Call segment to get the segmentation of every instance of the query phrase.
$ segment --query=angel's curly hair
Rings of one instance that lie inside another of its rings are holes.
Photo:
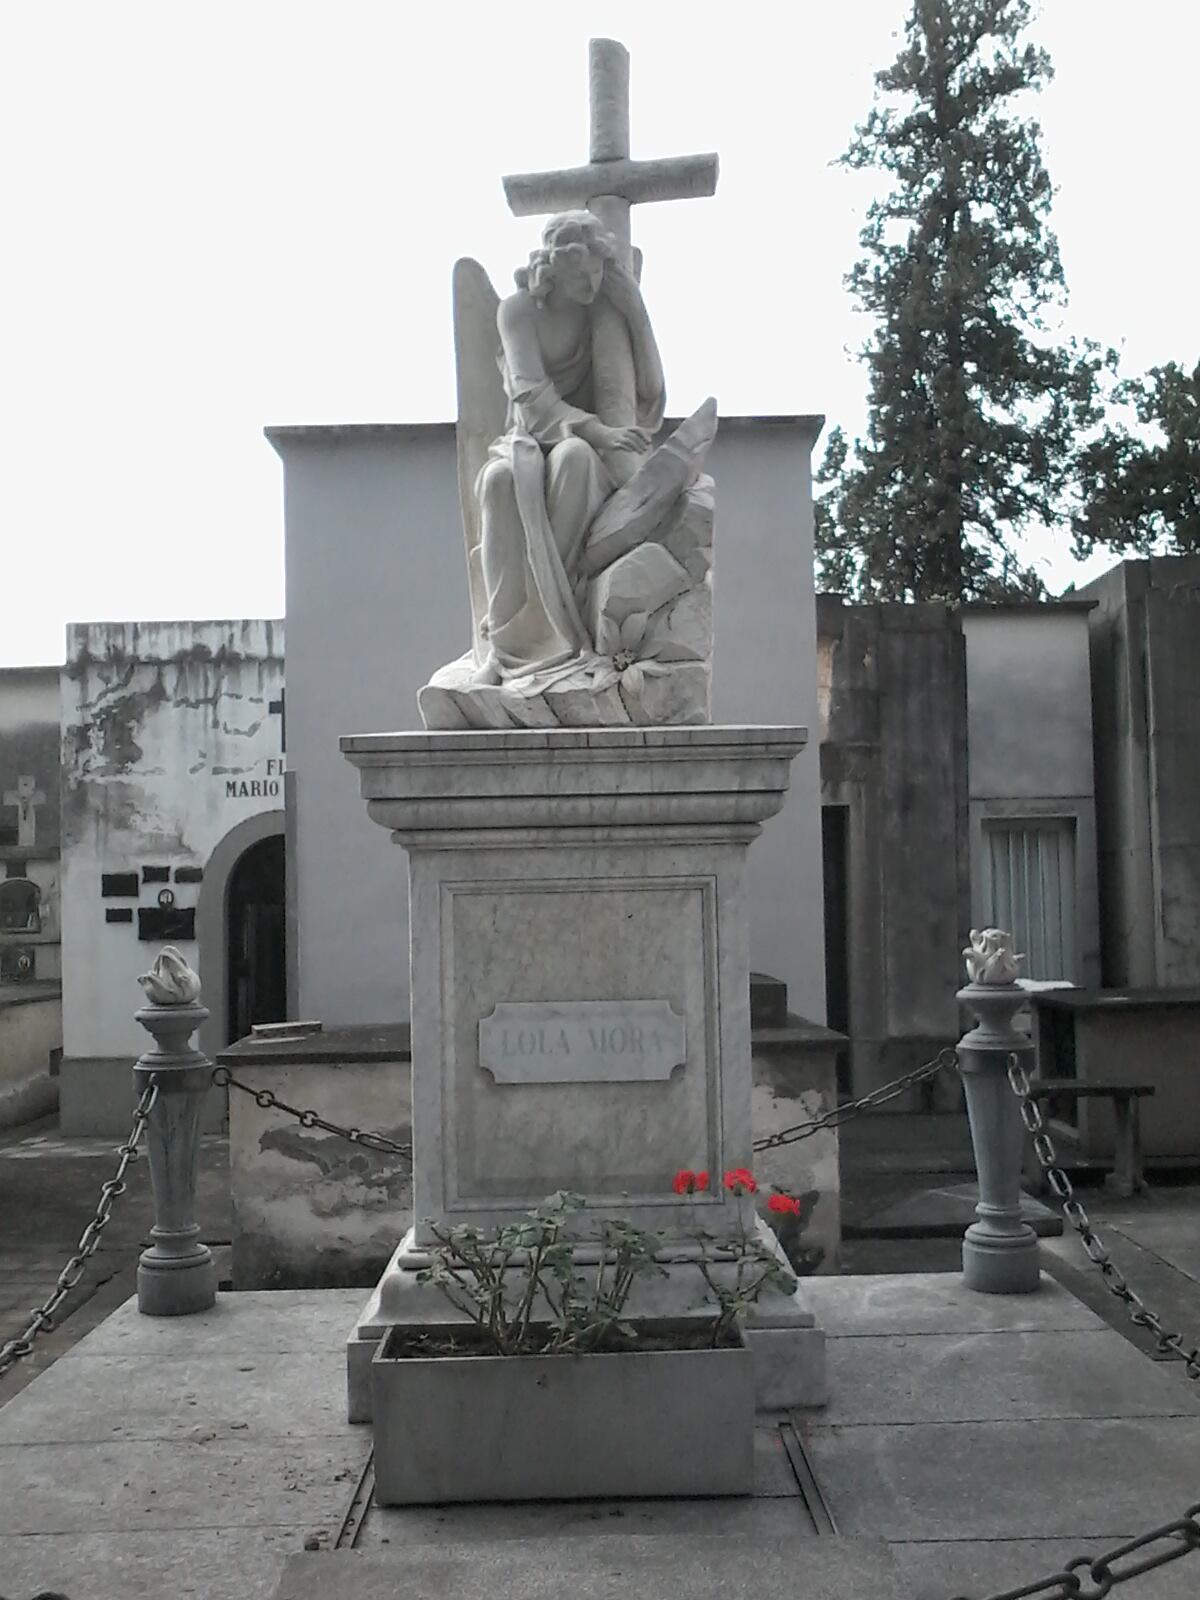
[[[556,268],[570,261],[590,255],[606,261],[615,259],[617,252],[616,241],[591,212],[585,209],[575,209],[550,217],[543,230],[541,247],[531,253],[528,266],[517,270],[514,275],[518,287],[528,291],[536,301],[542,302],[549,296],[556,279]]]

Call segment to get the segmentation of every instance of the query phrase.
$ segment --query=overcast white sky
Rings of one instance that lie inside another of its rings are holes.
[[[261,429],[276,423],[445,420],[454,414],[448,276],[457,255],[476,254],[503,288],[541,224],[507,214],[500,174],[582,162],[586,157],[586,38],[619,36],[633,52],[633,154],[721,153],[717,198],[636,209],[633,234],[646,253],[644,286],[663,352],[672,411],[686,411],[712,391],[726,415],[812,411],[856,429],[862,417],[864,376],[846,354],[866,333],[843,286],[873,179],[830,166],[871,104],[872,73],[893,57],[908,1],[564,5],[275,0],[4,2],[0,98],[5,282],[0,297],[0,586],[0,665],[60,661],[68,620],[281,615],[283,554],[281,468]],[[1169,0],[1046,0],[1034,36],[1052,52],[1058,79],[1038,104],[1071,298],[1068,328],[1124,345],[1129,370],[1200,356],[1200,297],[1195,292],[1195,73],[1200,54],[1200,7]],[[1056,588],[1076,574],[1065,552],[1043,569]]]

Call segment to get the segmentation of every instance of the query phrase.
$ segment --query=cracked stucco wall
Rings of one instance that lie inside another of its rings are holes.
[[[284,628],[278,620],[83,624],[68,629],[67,658],[62,674],[62,878],[64,993],[64,1054],[68,1057],[136,1056],[146,1041],[132,1017],[140,994],[136,981],[160,946],[138,940],[137,908],[157,905],[158,890],[169,886],[179,909],[197,906],[202,885],[175,881],[177,867],[204,868],[215,846],[234,827],[259,811],[283,809],[282,717],[269,709],[283,690]],[[144,866],[169,867],[171,882],[141,884],[138,898],[102,898],[102,874],[141,872]],[[106,923],[107,907],[132,908],[133,923]],[[199,957],[195,943],[180,946],[194,964]]]

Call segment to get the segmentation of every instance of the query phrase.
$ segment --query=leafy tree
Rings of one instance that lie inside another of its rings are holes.
[[[1017,558],[1013,536],[1028,527],[1066,521],[1076,433],[1097,423],[1097,380],[1103,364],[1095,346],[1054,343],[1042,314],[1066,298],[1057,242],[1047,223],[1053,190],[1039,150],[1040,126],[1021,112],[1019,97],[1040,89],[1053,74],[1046,52],[1020,39],[1031,14],[1027,0],[914,0],[899,58],[876,76],[877,101],[841,161],[852,169],[877,168],[891,176],[890,190],[870,206],[860,240],[864,254],[846,278],[861,307],[877,321],[862,355],[870,372],[867,436],[850,446],[840,428],[832,431],[817,482],[827,487],[817,506],[817,545],[825,583],[864,598],[957,600],[1042,592],[1040,578]]]
[[[1108,428],[1081,452],[1080,477],[1084,505],[1074,521],[1076,554],[1089,555],[1097,543],[1148,553],[1165,549],[1173,553],[1200,553],[1200,363],[1189,373],[1176,362],[1153,368],[1146,378],[1130,380],[1116,386],[1113,398],[1132,406],[1141,427],[1137,432],[1120,425]],[[1158,438],[1148,442],[1145,429],[1156,428]]]

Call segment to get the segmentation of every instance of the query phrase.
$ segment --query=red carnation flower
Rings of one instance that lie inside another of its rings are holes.
[[[769,1211],[780,1214],[800,1215],[802,1210],[800,1202],[795,1197],[782,1193],[773,1193],[767,1201]]]
[[[693,1193],[697,1186],[697,1174],[688,1169],[681,1169],[675,1174],[672,1185],[675,1192],[680,1195]]]
[[[755,1179],[748,1169],[741,1167],[728,1170],[724,1175],[723,1181],[726,1188],[735,1195],[746,1193],[752,1194],[756,1192],[758,1187]]]
[[[709,1174],[706,1170],[702,1170],[694,1175],[695,1181],[695,1189],[698,1191],[706,1191],[709,1186]]]

